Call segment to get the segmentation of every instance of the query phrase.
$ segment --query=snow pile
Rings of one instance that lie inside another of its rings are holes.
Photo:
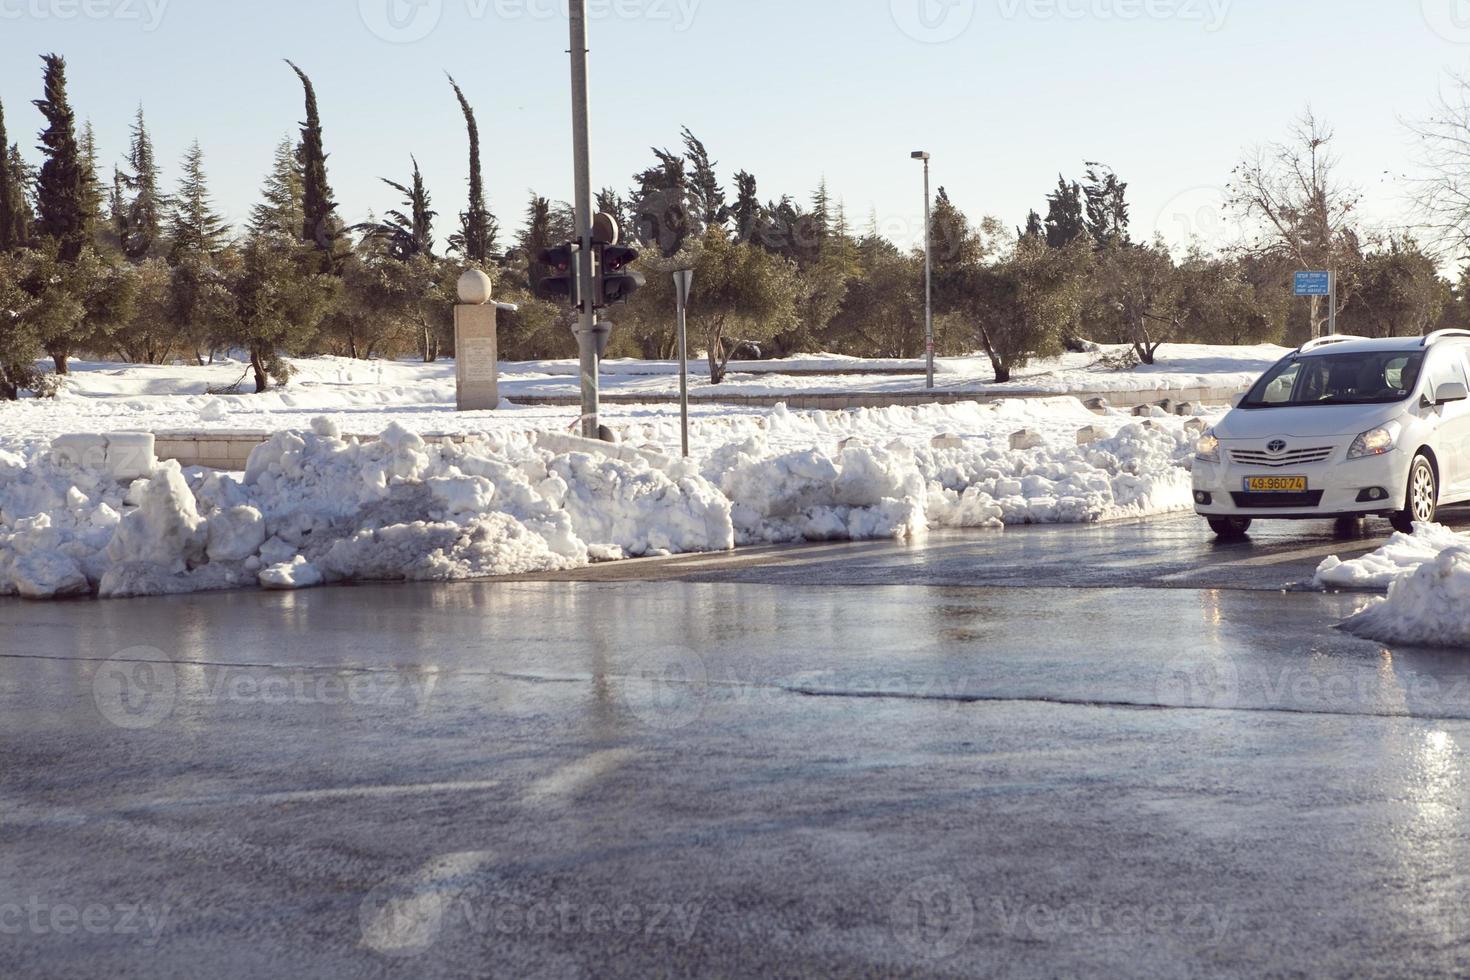
[[[1377,552],[1349,562],[1330,557],[1320,567],[1315,581],[1319,586],[1388,589],[1386,598],[1374,600],[1341,626],[1352,634],[1379,642],[1439,647],[1470,648],[1470,539],[1439,525],[1417,524],[1413,535],[1397,534]]]
[[[288,589],[349,580],[444,580],[565,569],[597,559],[731,548],[734,542],[728,500],[696,474],[674,478],[641,462],[535,451],[525,439],[513,447],[485,438],[460,444],[435,445],[394,426],[375,442],[345,441],[326,423],[313,432],[279,434],[254,452],[245,475],[182,471],[176,462],[157,465],[149,476],[123,488],[103,469],[50,453],[0,457],[0,593],[42,598],[95,592],[104,597],[178,593],[254,585]]]
[[[243,475],[189,469],[150,461],[146,476],[124,485],[102,454],[44,447],[31,446],[22,454],[0,452],[0,593],[40,598],[92,593],[112,597],[245,587],[296,588],[354,580],[448,580],[556,570],[629,557],[720,550],[757,543],[912,538],[932,527],[989,528],[1010,524],[1100,521],[1190,508],[1191,431],[1183,419],[1098,418],[1073,398],[1046,401],[879,409],[840,413],[774,411],[708,420],[697,429],[698,461],[675,461],[631,447],[578,449],[577,441],[504,427],[464,438],[428,440],[394,423],[376,440],[345,439],[334,422],[318,418],[310,431],[277,433],[253,452]],[[670,422],[660,420],[628,428],[642,438],[662,439]],[[1093,423],[1079,447],[1079,422]]]
[[[1386,590],[1401,579],[1410,576],[1426,563],[1434,560],[1445,551],[1470,544],[1470,540],[1441,525],[1417,524],[1412,535],[1397,533],[1378,551],[1354,560],[1345,562],[1334,556],[1325,560],[1316,572],[1315,584],[1322,588],[1338,588]]]

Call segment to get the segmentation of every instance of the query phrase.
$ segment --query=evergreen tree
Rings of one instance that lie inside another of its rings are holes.
[[[83,165],[84,208],[89,230],[89,240],[96,240],[106,232],[108,225],[106,209],[108,194],[106,186],[100,178],[98,153],[94,128],[89,120],[84,126],[80,142]]]
[[[1045,221],[1047,244],[1053,248],[1062,248],[1087,233],[1084,211],[1082,187],[1074,182],[1069,184],[1063,177],[1059,176],[1057,190],[1048,196],[1048,214]]]
[[[727,206],[725,193],[719,182],[716,172],[716,164],[711,161],[705,145],[697,139],[687,126],[681,131],[689,168],[688,181],[692,202],[702,226],[708,228],[723,224],[730,218],[730,210]]]
[[[1019,230],[1018,238],[1040,241],[1045,235],[1045,228],[1040,214],[1033,209],[1029,212],[1025,228]]]
[[[38,233],[55,241],[59,261],[75,264],[86,243],[86,200],[84,168],[75,130],[75,115],[69,104],[66,89],[65,60],[61,56],[49,54],[42,57],[45,67],[44,98],[33,103],[47,120],[47,127],[41,134],[41,148],[47,157],[37,181]]]
[[[339,297],[338,278],[307,272],[295,253],[297,247],[291,239],[269,234],[249,237],[243,247],[240,274],[233,287],[236,304],[232,322],[232,340],[248,350],[257,392],[264,392],[272,379],[284,384],[290,377],[290,368],[282,356],[306,350]]]
[[[1130,212],[1126,199],[1127,183],[1120,181],[1115,173],[1104,165],[1088,162],[1087,183],[1084,189],[1086,201],[1086,226],[1097,248],[1105,248],[1113,244],[1129,244]]]
[[[228,227],[212,206],[203,167],[203,152],[196,139],[186,154],[182,163],[182,176],[178,194],[171,199],[169,210],[169,232],[172,243],[171,258],[176,262],[185,254],[213,255],[221,250],[228,235]]]
[[[551,205],[548,200],[533,193],[526,214],[526,222],[518,243],[518,249],[527,256],[527,274],[529,291],[538,298],[548,299],[542,288],[542,282],[551,272],[540,260],[540,253],[556,244],[552,228]]]
[[[299,77],[304,87],[306,119],[302,124],[298,156],[303,182],[303,221],[300,240],[313,245],[323,258],[321,268],[325,271],[333,271],[338,263],[337,244],[339,230],[335,215],[336,205],[328,180],[321,122],[314,87],[308,76],[294,63],[287,59],[288,64]]]
[[[762,228],[765,218],[765,211],[758,195],[757,179],[754,175],[742,170],[735,177],[737,197],[731,215],[733,221],[735,241],[750,242],[756,240]]]
[[[384,178],[383,182],[404,195],[404,202],[409,212],[389,210],[385,221],[361,225],[357,228],[383,244],[389,257],[404,263],[418,257],[433,258],[432,224],[437,213],[430,209],[430,199],[415,157],[411,183],[406,185]]]
[[[616,220],[625,237],[631,233],[631,225],[628,219],[627,204],[612,187],[608,187],[599,192],[596,197],[596,211],[612,216]]]
[[[0,255],[25,247],[29,241],[32,218],[27,197],[28,175],[26,167],[20,157],[18,147],[9,142],[5,122],[3,104],[0,104]]]
[[[294,142],[288,136],[277,147],[272,169],[263,188],[263,201],[253,207],[249,227],[250,233],[258,237],[267,234],[298,236],[304,224],[304,182]]]
[[[658,163],[636,175],[631,210],[635,225],[635,238],[646,246],[659,248],[665,258],[679,253],[689,240],[697,236],[701,217],[694,202],[686,172],[685,156],[663,149],[653,148]]]
[[[160,173],[151,137],[147,130],[143,109],[140,105],[133,125],[128,162],[131,172],[124,175],[125,186],[134,194],[127,208],[125,226],[122,231],[124,253],[133,261],[141,261],[156,253],[161,242],[163,215],[166,204],[159,189]]]
[[[482,266],[487,265],[497,245],[498,223],[488,208],[483,185],[479,130],[474,112],[457,82],[449,75],[449,80],[465,117],[469,143],[469,198],[467,210],[461,214],[461,230],[449,240],[450,248],[463,256],[466,261]]]

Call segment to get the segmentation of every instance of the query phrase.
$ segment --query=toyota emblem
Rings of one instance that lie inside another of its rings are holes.
[[[1284,453],[1287,449],[1287,443],[1282,440],[1277,440],[1270,443],[1267,448],[1270,453],[1275,454],[1279,454]]]

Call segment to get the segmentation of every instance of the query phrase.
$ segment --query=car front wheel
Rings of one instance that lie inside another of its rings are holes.
[[[1412,534],[1416,523],[1433,523],[1437,514],[1438,490],[1436,476],[1432,465],[1425,456],[1417,456],[1411,468],[1405,508],[1392,516],[1391,521],[1395,529],[1403,533]]]
[[[1223,540],[1233,541],[1245,538],[1253,522],[1250,518],[1220,517],[1218,518],[1209,518],[1209,525],[1217,537]]]

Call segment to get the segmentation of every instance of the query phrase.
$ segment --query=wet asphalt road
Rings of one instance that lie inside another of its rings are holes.
[[[1322,556],[1371,550],[1383,535],[1337,540],[1329,524],[1267,528],[1248,544],[1215,546],[1193,520],[936,536],[921,545],[833,545],[602,566],[573,580],[344,588],[293,594],[248,593],[104,603],[0,604],[0,977],[1064,976],[1463,975],[1470,967],[1470,654],[1382,648],[1331,629],[1365,598],[1300,591]]]

